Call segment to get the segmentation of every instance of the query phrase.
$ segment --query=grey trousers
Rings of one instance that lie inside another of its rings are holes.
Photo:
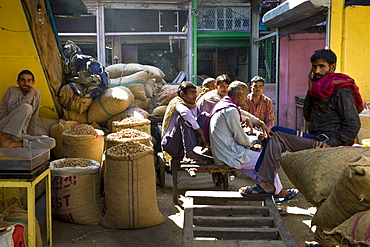
[[[55,141],[53,138],[45,136],[32,136],[22,133],[22,130],[25,123],[31,116],[32,112],[32,106],[28,104],[22,104],[17,108],[7,115],[7,116],[0,120],[0,131],[12,135],[11,140],[14,141],[23,142],[23,148],[44,149],[52,149],[55,145]]]
[[[278,158],[280,158],[282,153],[287,152],[285,151],[293,152],[312,148],[312,145],[315,140],[302,137],[282,132],[276,131],[272,136],[267,144],[265,153],[264,158],[259,169],[255,171],[256,175],[266,182],[270,183],[274,183],[274,179],[277,173],[280,166],[278,162]]]

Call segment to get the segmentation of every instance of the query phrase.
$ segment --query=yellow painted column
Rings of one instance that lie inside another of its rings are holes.
[[[336,72],[341,72],[342,70],[342,65],[343,67],[341,56],[342,58],[342,48],[343,32],[344,14],[343,16],[344,8],[344,0],[333,0],[331,1],[330,26],[330,31],[329,38],[330,36],[330,41],[329,45],[331,50],[332,50],[336,53],[337,57],[337,67]]]

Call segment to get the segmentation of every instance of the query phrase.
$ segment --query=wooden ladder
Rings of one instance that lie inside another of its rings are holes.
[[[182,245],[184,247],[196,246],[203,247],[211,246],[215,247],[219,246],[258,247],[270,246],[277,247],[281,246],[292,247],[296,246],[292,237],[285,225],[273,201],[272,196],[250,197],[243,197],[239,192],[229,191],[187,191],[185,195],[184,208],[184,221]]]

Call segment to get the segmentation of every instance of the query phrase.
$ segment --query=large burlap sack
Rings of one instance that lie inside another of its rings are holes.
[[[3,220],[9,223],[14,224],[18,223],[23,225],[24,227],[24,232],[25,246],[32,246],[34,245],[28,243],[28,215],[27,211],[23,209],[21,204],[19,198],[13,197],[13,198],[9,200],[6,204],[4,209],[2,211]],[[36,224],[36,245],[37,247],[41,247],[43,246],[42,241],[39,223],[38,222],[36,218],[36,222],[29,223],[32,224]]]
[[[96,161],[87,159],[68,158],[66,159],[61,159],[50,162],[50,166],[52,178],[52,194],[52,209],[54,217],[67,222],[79,224],[96,225],[100,223],[102,219],[103,206],[102,199],[100,195],[100,178],[99,173],[100,163]]]
[[[164,117],[166,109],[167,109],[167,105],[161,105],[163,106],[159,106],[154,109],[152,113],[153,117],[154,116]]]
[[[37,121],[36,130],[36,134],[39,135],[45,135],[49,136],[50,134],[50,130],[51,126],[59,122],[57,120],[50,118],[49,118],[39,115]]]
[[[58,99],[62,106],[68,110],[71,110],[81,114],[81,113],[86,112],[93,101],[93,98],[89,98],[81,97],[74,93],[70,86],[70,84],[65,84],[60,90]]]
[[[364,109],[359,115],[361,123],[361,127],[358,134],[358,143],[361,144],[362,144],[362,140],[366,139],[370,139],[370,109]]]
[[[145,67],[149,72],[149,76],[150,78],[154,78],[157,82],[162,80],[165,76],[165,75],[162,70],[157,67],[149,65],[144,65]]]
[[[359,212],[352,216],[347,220],[332,230],[330,231],[324,231],[324,233],[327,237],[328,241],[335,245],[344,246],[358,245],[361,246],[370,246],[369,230],[370,228],[370,210]]]
[[[146,100],[146,89],[145,89],[148,79],[148,75],[149,75],[148,71],[140,71],[133,74],[127,76],[121,77],[114,79],[110,79],[109,83],[109,87],[124,86],[130,89],[133,94],[135,98],[140,98],[138,99]]]
[[[160,106],[164,105],[168,105],[168,104],[172,99],[178,95],[178,86],[180,85],[164,85],[161,90],[158,96],[159,96],[158,105]]]
[[[323,201],[327,199],[345,167],[355,158],[361,155],[370,157],[370,148],[354,146],[350,146],[348,147],[337,147],[321,149],[312,149],[295,152],[282,156],[279,160],[281,165],[289,179],[305,198],[310,203],[315,206],[320,206]]]
[[[110,118],[119,113],[123,111],[133,104],[134,100],[134,96],[129,89],[123,86],[116,86],[118,87],[109,88],[100,94],[95,98],[88,111],[88,123],[92,123],[95,122],[100,123],[106,121]]]
[[[137,142],[126,142],[126,143],[111,147],[106,153],[105,182],[106,208],[106,213],[101,224],[106,227],[120,229],[132,229],[149,227],[164,223],[164,218],[158,209],[156,198],[156,183],[153,156],[153,149]],[[131,143],[135,147],[139,146],[141,148],[132,148],[129,154],[121,151],[127,143]]]
[[[136,141],[145,145],[152,147],[153,145],[151,141],[151,139],[152,139],[150,135],[140,130],[127,128],[128,129],[123,129],[118,132],[114,133],[108,134],[106,138],[105,137],[106,147],[104,148],[108,149],[113,146],[129,141]]]
[[[142,109],[137,107],[131,106],[124,111],[116,115],[109,119],[107,125],[109,132],[112,132],[112,122],[115,121],[121,121],[126,118],[132,117],[136,118],[140,118],[147,119],[149,114],[148,112]]]
[[[50,137],[54,138],[56,143],[56,145],[51,151],[55,159],[59,159],[63,157],[63,149],[62,142],[63,132],[79,124],[78,122],[74,121],[68,121],[61,119],[60,118],[59,123],[53,125],[50,129]]]
[[[111,126],[112,132],[117,132],[123,129],[128,129],[126,128],[135,129],[144,132],[145,132],[149,135],[151,135],[151,125],[150,127],[151,122],[150,120],[142,118],[130,117],[128,118],[126,118],[120,121],[113,121]]]
[[[96,129],[88,125],[84,124],[81,124],[63,132],[62,137],[62,150],[64,158],[81,158],[94,160],[100,163],[102,162],[102,159],[104,147],[104,131]],[[84,133],[84,131],[74,131],[79,128],[92,128],[94,131],[94,133]]]
[[[105,71],[108,72],[109,78],[111,79],[130,75],[140,71],[144,71],[148,69],[143,65],[136,63],[130,63],[126,64],[120,63],[118,64],[110,65],[105,68]]]
[[[148,98],[145,100],[140,99],[136,98],[135,97],[134,104],[133,102],[132,106],[143,109],[144,110],[148,110],[149,112],[149,109],[152,99]]]
[[[146,81],[145,88],[146,96],[147,98],[151,98],[154,97],[154,96],[156,92],[156,80],[153,78],[148,78],[147,83]]]
[[[316,225],[326,229],[333,229],[356,213],[370,209],[370,195],[369,191],[370,185],[370,157],[360,156],[348,165],[343,171],[330,195],[318,209],[312,220],[312,225]]]
[[[86,124],[88,120],[88,112],[79,113],[71,110],[67,110],[63,109],[64,119],[68,121],[75,121],[82,124]]]

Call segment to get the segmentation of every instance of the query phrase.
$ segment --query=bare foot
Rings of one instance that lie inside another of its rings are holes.
[[[260,187],[266,192],[264,193],[274,193],[275,191],[275,189],[274,184],[268,183],[264,181],[263,181],[259,183]],[[248,186],[240,188],[239,192],[243,192],[245,193],[248,188]],[[252,194],[260,194],[260,192],[256,190],[252,190]]]
[[[23,147],[23,143],[21,142],[14,142],[8,139],[4,140],[3,139],[0,143],[0,148],[21,148]]]

